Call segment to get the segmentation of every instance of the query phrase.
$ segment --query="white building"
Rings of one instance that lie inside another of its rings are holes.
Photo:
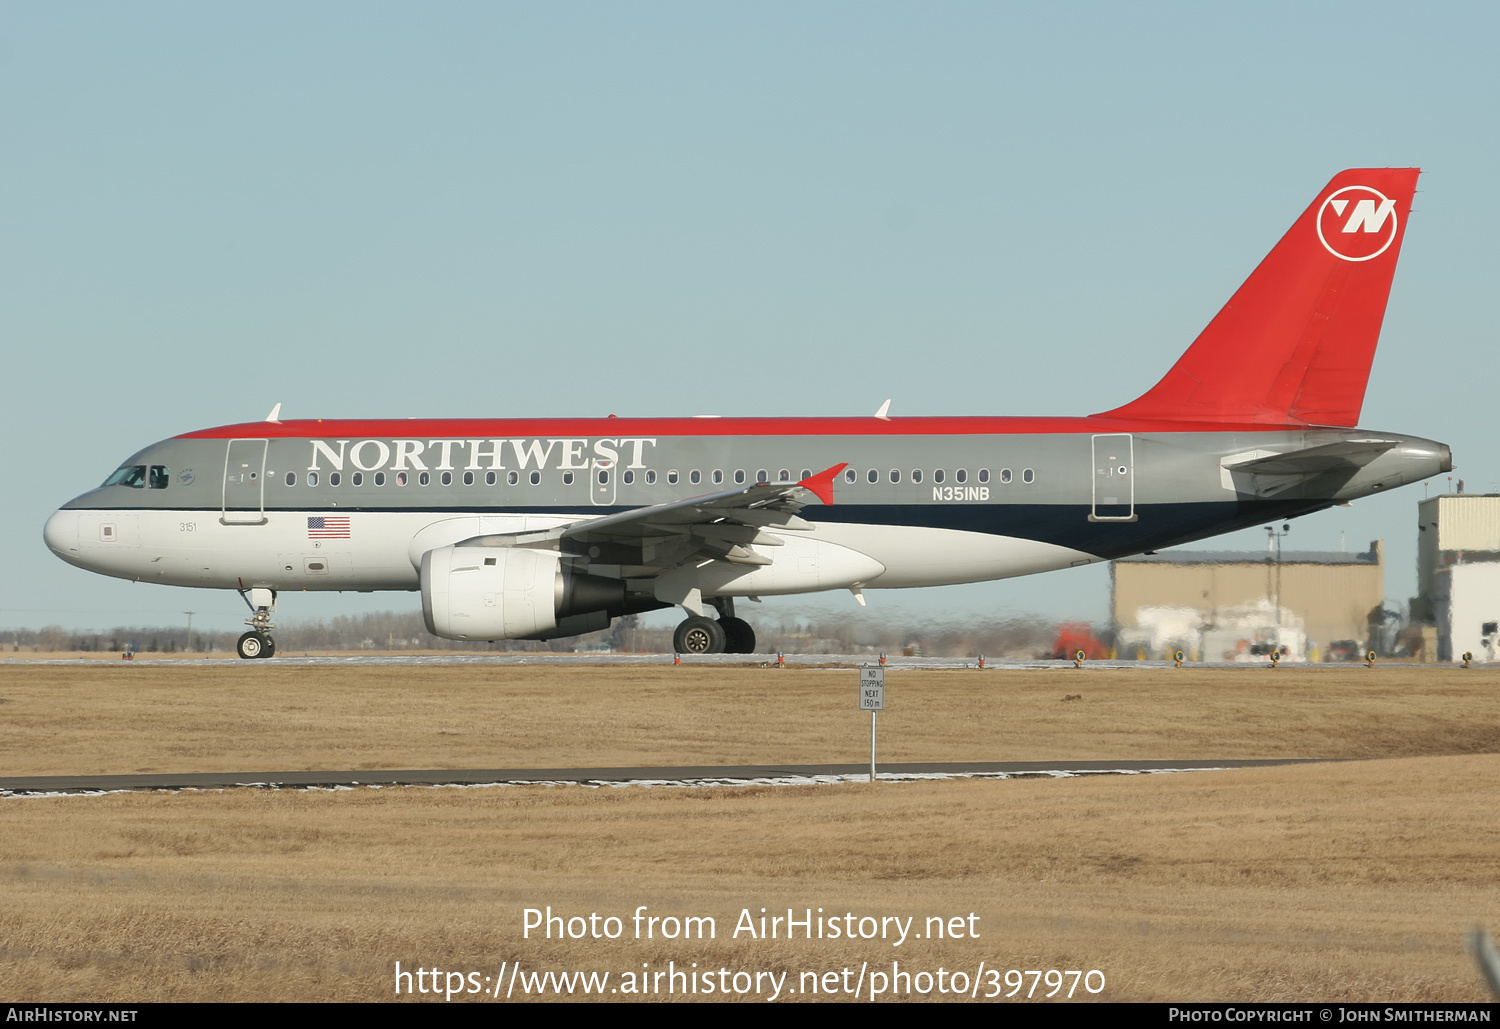
[[[1500,624],[1500,495],[1446,494],[1419,502],[1418,576],[1420,593],[1413,605],[1413,621],[1425,621],[1435,628],[1437,659],[1443,661],[1459,660],[1466,651],[1482,662],[1495,660]]]

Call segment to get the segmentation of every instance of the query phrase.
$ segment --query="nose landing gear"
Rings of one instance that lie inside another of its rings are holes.
[[[269,658],[275,654],[275,644],[271,636],[259,632],[251,631],[243,634],[238,640],[236,649],[239,656],[243,659]]]
[[[236,650],[241,659],[271,658],[275,653],[275,643],[270,633],[273,627],[271,619],[276,606],[276,592],[264,587],[238,591],[252,611],[252,617],[244,622],[252,628],[238,639]]]

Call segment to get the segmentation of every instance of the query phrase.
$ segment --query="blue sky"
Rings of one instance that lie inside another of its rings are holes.
[[[0,626],[175,621],[186,608],[226,630],[244,617],[238,597],[111,581],[61,564],[40,541],[44,518],[146,443],[190,429],[263,417],[279,401],[286,417],[497,415],[867,414],[891,396],[893,413],[1083,414],[1119,405],[1154,383],[1336,170],[1372,164],[1424,167],[1361,422],[1449,442],[1470,491],[1500,489],[1493,444],[1491,286],[1496,280],[1497,7],[1482,5],[862,4],[4,4],[0,14],[0,335],[6,388],[0,420],[13,462],[0,490]],[[871,595],[870,617],[1015,613],[1103,618],[1108,571],[1094,568],[996,584]],[[1417,486],[1294,522],[1288,548],[1335,548],[1388,540],[1387,595],[1401,600],[1413,592]],[[414,594],[286,598],[282,618],[417,606]],[[1259,529],[1204,546],[1265,547]]]

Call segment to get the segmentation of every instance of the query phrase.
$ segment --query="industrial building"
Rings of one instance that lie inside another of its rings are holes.
[[[1267,552],[1208,551],[1147,554],[1118,560],[1112,564],[1112,616],[1118,656],[1161,658],[1180,650],[1196,661],[1260,661],[1276,650],[1288,661],[1352,659],[1360,656],[1389,618],[1384,609],[1384,575],[1382,543],[1374,540],[1366,552],[1279,551],[1272,545]]]
[[[1418,504],[1418,595],[1411,603],[1411,621],[1435,647],[1437,661],[1459,660],[1467,652],[1483,662],[1496,659],[1497,627],[1500,623],[1500,496],[1456,493],[1429,498]]]

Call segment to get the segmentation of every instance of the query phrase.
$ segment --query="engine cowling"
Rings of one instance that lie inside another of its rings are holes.
[[[563,565],[559,554],[522,548],[456,545],[429,550],[422,556],[420,579],[424,618],[429,631],[444,638],[463,640],[492,640],[569,635],[607,627],[611,615],[625,610],[625,590],[622,581],[578,573]]]

